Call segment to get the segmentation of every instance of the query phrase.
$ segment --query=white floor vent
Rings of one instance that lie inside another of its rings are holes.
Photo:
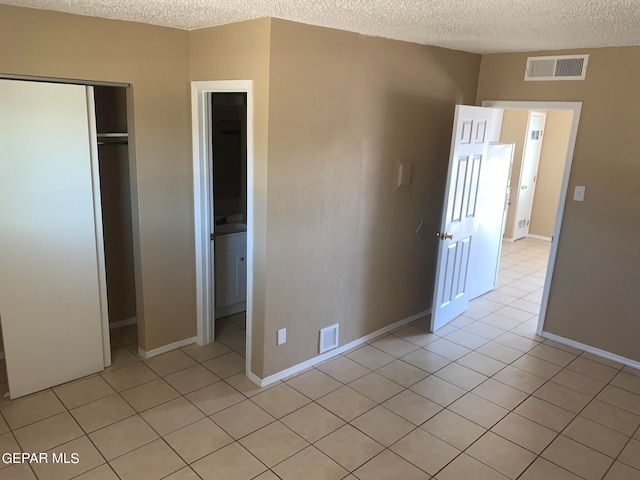
[[[571,80],[585,80],[589,54],[584,55],[558,56],[530,57],[527,59],[527,63],[524,80],[529,81]]]
[[[338,346],[339,333],[339,323],[331,326],[324,328],[320,330],[319,343],[319,353],[321,354],[333,349]]]

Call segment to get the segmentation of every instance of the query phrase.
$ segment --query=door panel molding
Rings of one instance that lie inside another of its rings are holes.
[[[436,273],[431,321],[431,331],[435,331],[465,311],[469,303],[468,287],[470,264],[473,260],[473,236],[477,228],[475,216],[480,173],[488,152],[491,123],[494,113],[492,109],[487,108],[457,105],[454,118],[451,147],[446,186],[445,201],[440,229]]]

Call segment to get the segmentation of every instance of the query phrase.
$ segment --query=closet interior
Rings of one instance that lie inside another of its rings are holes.
[[[135,284],[131,192],[131,184],[127,116],[127,87],[95,86],[94,91],[102,212],[109,320],[111,329],[136,324],[136,288]]]

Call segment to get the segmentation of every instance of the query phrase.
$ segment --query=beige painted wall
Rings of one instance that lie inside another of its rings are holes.
[[[504,237],[509,239],[513,238],[515,223],[516,209],[519,192],[520,181],[519,181],[522,165],[524,146],[529,116],[529,110],[504,110],[503,119],[500,141],[503,143],[515,143],[514,154],[510,177],[510,184],[511,188],[510,201],[507,217]]]
[[[267,271],[265,326],[264,375],[272,374],[317,355],[319,329],[339,322],[341,345],[431,307],[437,229],[440,220],[455,104],[474,102],[480,56],[371,37],[273,19],[272,23],[269,109]],[[396,159],[412,159],[414,168],[412,187],[407,193],[392,193]],[[427,237],[421,242],[413,234],[423,219],[428,227]],[[276,347],[276,331],[287,327],[287,344]]]
[[[129,126],[134,144],[132,181],[134,192],[134,235],[137,260],[136,279],[141,288],[137,300],[140,346],[147,351],[195,335],[195,285],[189,92],[188,75],[189,32],[127,22],[116,21],[0,5],[0,73],[128,83],[132,85],[129,95],[133,108]]]
[[[253,297],[252,360],[251,371],[260,377],[263,377],[263,362],[266,285],[267,192],[267,159],[268,135],[269,82],[271,19],[261,19],[194,31],[189,34],[190,50],[189,78],[193,81],[230,80],[253,80],[254,110],[254,150],[253,154],[254,174],[253,226],[254,230]]]
[[[637,291],[640,284],[640,250],[637,245],[640,234],[640,163],[638,159],[636,142],[640,125],[640,88],[640,47],[623,47],[534,54],[590,53],[589,66],[586,81],[523,82],[527,53],[487,55],[483,56],[476,102],[488,100],[580,101],[583,105],[569,185],[568,201],[564,204],[564,215],[545,323],[546,331],[638,361],[640,357],[637,340],[640,336],[640,296]],[[575,202],[571,200],[575,185],[586,185],[585,202]]]
[[[547,111],[543,140],[537,177],[529,233],[535,235],[551,238],[553,235],[564,170],[573,115],[573,111]]]

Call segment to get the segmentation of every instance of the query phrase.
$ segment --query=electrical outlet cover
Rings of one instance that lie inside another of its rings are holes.
[[[277,345],[281,345],[285,343],[286,343],[286,328],[284,328],[277,331]]]

